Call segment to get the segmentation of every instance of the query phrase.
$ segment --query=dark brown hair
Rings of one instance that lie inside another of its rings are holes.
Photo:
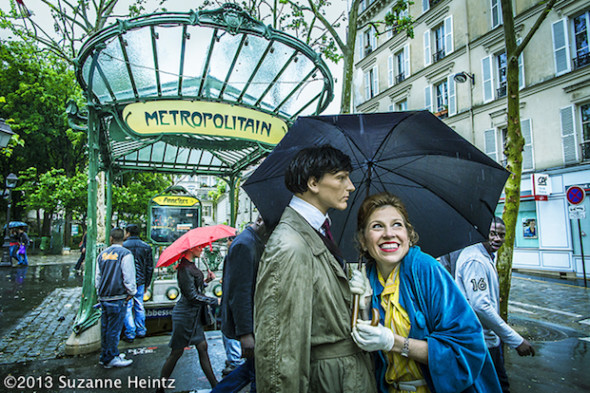
[[[387,206],[391,206],[397,209],[401,214],[408,233],[408,237],[410,242],[410,246],[414,245],[419,241],[419,236],[412,225],[409,221],[407,211],[403,203],[400,198],[388,192],[383,192],[366,197],[357,213],[357,229],[356,240],[362,257],[372,260],[372,258],[367,251],[363,250],[361,246],[365,234],[365,230],[368,220],[375,210]]]

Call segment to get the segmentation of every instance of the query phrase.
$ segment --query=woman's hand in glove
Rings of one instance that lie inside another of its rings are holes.
[[[362,349],[369,352],[380,350],[388,352],[392,350],[394,345],[395,339],[394,333],[389,329],[380,324],[376,326],[371,326],[370,321],[358,320],[352,332],[353,341]]]
[[[349,282],[350,289],[352,294],[359,295],[360,297],[359,307],[362,309],[366,309],[370,307],[371,302],[372,290],[368,279],[366,273],[365,266],[363,265],[360,270],[354,270],[351,278]]]

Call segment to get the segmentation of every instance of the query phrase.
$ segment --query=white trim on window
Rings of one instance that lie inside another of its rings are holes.
[[[481,60],[482,66],[482,73],[483,95],[483,102],[486,103],[492,101],[494,98],[494,82],[492,64],[493,66],[493,56],[489,55]]]
[[[432,61],[431,51],[430,30],[426,30],[424,33],[423,37],[424,51],[424,65],[425,67],[430,65]]]
[[[446,56],[453,52],[454,48],[453,35],[453,28],[452,15],[445,18],[444,22],[445,38],[445,56]]]
[[[495,161],[498,162],[497,147],[497,134],[495,129],[484,130],[484,151],[486,155],[487,155]]]
[[[425,12],[429,10],[430,8],[430,1],[428,0],[422,0],[422,11]]]
[[[552,35],[554,56],[555,72],[556,76],[570,71],[570,59],[568,38],[567,25],[567,19],[564,18],[552,24]]]
[[[394,55],[392,54],[391,53],[388,57],[388,87],[389,87],[393,86],[394,82]]]
[[[519,82],[519,89],[521,89],[525,87],[526,86],[524,64],[524,51],[519,55],[518,62]],[[519,46],[522,41],[520,37],[517,41],[517,46],[518,44]]]
[[[575,109],[573,105],[571,105],[560,109],[561,132],[563,156],[564,164],[574,163],[578,161],[578,153],[576,137],[575,120]]]
[[[432,85],[427,85],[425,88],[425,94],[424,98],[425,106],[425,110],[432,112],[433,107],[432,106]]]
[[[531,119],[525,119],[521,121],[521,132],[525,141],[522,154],[522,170],[533,170],[534,168],[533,136],[532,129],[532,124]]]
[[[452,116],[456,114],[457,112],[457,108],[455,82],[453,76],[454,75],[449,75],[447,79],[448,93],[448,116]]]
[[[410,46],[411,45],[407,44],[404,47],[404,57],[405,63],[404,68],[405,76],[406,80],[411,74],[410,65]]]

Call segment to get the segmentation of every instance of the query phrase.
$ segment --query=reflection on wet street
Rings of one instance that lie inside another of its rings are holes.
[[[41,304],[46,297],[57,288],[82,287],[82,275],[77,275],[72,269],[79,255],[75,251],[73,254],[64,256],[29,256],[29,266],[21,267],[8,267],[0,269],[0,336],[5,335],[25,314]]]

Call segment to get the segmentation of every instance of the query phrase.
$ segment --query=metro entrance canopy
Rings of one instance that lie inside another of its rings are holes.
[[[117,170],[154,170],[160,172],[232,176],[273,148],[283,136],[288,126],[297,116],[320,114],[333,99],[333,80],[327,67],[319,55],[301,41],[265,25],[249,16],[235,4],[227,4],[217,10],[155,14],[118,22],[89,38],[82,48],[77,60],[76,75],[80,84],[88,93],[89,107],[95,109],[100,118],[100,139],[102,167]]]
[[[94,262],[97,252],[97,175],[100,169],[106,173],[106,218],[107,238],[111,225],[111,187],[113,176],[126,171],[147,171],[176,174],[205,174],[221,177],[229,183],[232,208],[231,224],[234,224],[234,192],[241,172],[267,154],[281,139],[297,116],[320,114],[333,99],[333,79],[326,65],[319,55],[303,42],[254,19],[235,4],[226,4],[220,9],[177,13],[159,13],[120,21],[92,35],[82,47],[76,60],[76,78],[86,93],[87,107],[81,112],[73,101],[67,106],[71,127],[87,131],[89,161],[87,259]],[[85,269],[83,296],[74,329],[78,334],[96,323],[100,314],[93,306],[97,302],[93,283],[95,263],[87,263]]]

